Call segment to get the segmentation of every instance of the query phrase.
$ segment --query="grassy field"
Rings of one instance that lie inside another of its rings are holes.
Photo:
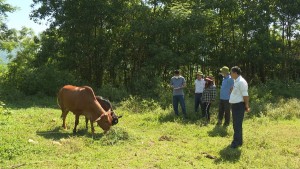
[[[189,120],[174,117],[171,108],[163,109],[154,102],[145,102],[126,101],[116,105],[116,112],[124,117],[106,134],[97,126],[96,134],[93,139],[90,130],[85,129],[84,117],[80,118],[77,135],[73,135],[72,130],[74,123],[74,115],[70,112],[67,118],[68,131],[61,128],[62,122],[60,118],[61,111],[57,108],[55,98],[27,98],[20,102],[8,103],[0,108],[0,168],[122,168],[214,168],[300,168],[300,122],[299,117],[300,103],[298,99],[281,100],[276,104],[267,104],[263,114],[260,118],[247,113],[244,125],[244,146],[237,149],[232,149],[228,147],[232,139],[233,132],[231,124],[228,128],[218,127],[214,125],[216,121],[217,103],[212,106],[213,118],[211,124],[207,125],[191,111],[189,111]],[[192,109],[192,98],[188,102],[188,111]]]

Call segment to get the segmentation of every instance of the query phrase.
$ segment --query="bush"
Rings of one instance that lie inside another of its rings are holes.
[[[131,96],[127,99],[122,101],[121,104],[122,109],[125,110],[135,113],[139,113],[152,112],[158,109],[161,109],[160,105],[155,101],[152,99],[143,99],[139,97],[135,96]]]
[[[1,101],[0,102],[0,116],[1,114],[6,115],[10,115],[11,114],[11,110],[8,108],[7,108],[5,103]]]
[[[117,102],[121,101],[125,98],[129,97],[129,93],[127,92],[125,87],[121,87],[117,88],[118,87],[113,87],[112,85],[106,84],[107,85],[103,85],[101,89],[97,89],[93,92],[95,92],[95,95],[101,96],[110,100],[110,101]]]
[[[266,116],[271,118],[272,119],[277,120],[284,119],[289,120],[295,118],[300,118],[300,101],[297,99],[281,99],[276,103],[271,103],[267,104],[264,112],[262,113]]]
[[[253,87],[250,86],[249,90],[250,102],[251,112],[247,115],[251,117],[254,116],[266,116],[272,119],[290,119],[295,117],[299,119],[299,109],[300,109],[299,105],[299,101],[300,95],[299,96],[300,87],[299,83],[286,83],[279,81],[273,80],[265,84],[261,84]]]
[[[42,66],[36,69],[23,70],[19,72],[13,76],[8,75],[6,79],[2,81],[2,85],[3,89],[0,91],[3,95],[9,99],[13,99],[15,97],[21,97],[25,95],[34,95],[38,94],[39,95],[56,96],[57,93],[60,87],[67,84],[77,84],[77,79],[70,72],[64,71],[60,71],[54,66]]]

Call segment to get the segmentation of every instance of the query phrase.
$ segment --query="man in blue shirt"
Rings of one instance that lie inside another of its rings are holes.
[[[230,97],[231,89],[233,87],[234,81],[231,77],[230,74],[229,69],[227,66],[223,66],[220,70],[223,77],[222,86],[221,85],[220,96],[219,110],[218,117],[218,121],[217,125],[221,125],[224,116],[225,114],[225,120],[223,125],[226,127],[229,125],[230,121],[230,105],[229,101]]]
[[[175,115],[179,116],[178,107],[178,102],[179,102],[181,107],[184,118],[187,118],[186,111],[183,88],[187,87],[186,86],[186,81],[184,77],[180,75],[179,69],[174,71],[174,76],[171,78],[170,85],[173,89],[173,107],[175,114]]]

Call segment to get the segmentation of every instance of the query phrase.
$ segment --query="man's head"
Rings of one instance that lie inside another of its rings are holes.
[[[180,71],[178,70],[174,70],[174,75],[176,79],[178,79],[180,74]]]
[[[229,69],[227,66],[223,66],[220,70],[220,72],[222,76],[226,76],[230,74]]]
[[[203,78],[203,73],[201,71],[196,73],[198,81],[199,80],[202,78]]]
[[[234,79],[237,79],[240,75],[242,73],[241,69],[237,66],[235,66],[231,68],[231,72],[229,73],[231,73],[231,77]]]

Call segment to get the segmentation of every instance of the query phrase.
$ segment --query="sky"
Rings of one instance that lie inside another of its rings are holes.
[[[23,26],[30,28],[31,28],[34,30],[35,34],[38,34],[45,30],[48,26],[45,23],[41,25],[38,24],[33,22],[34,21],[30,20],[29,15],[30,14],[32,9],[31,9],[30,5],[32,4],[32,0],[6,0],[5,2],[15,7],[19,7],[18,8],[15,12],[11,13],[7,13],[8,17],[5,23],[7,24],[8,28],[14,28],[20,31]]]
[[[32,28],[36,35],[37,35],[43,31],[48,27],[46,24],[38,25],[40,24],[34,23],[31,19],[30,21],[29,14],[30,14],[32,9],[31,9],[30,5],[32,4],[32,0],[5,0],[5,4],[6,3],[18,8],[15,12],[11,13],[6,13],[8,16],[6,20],[4,21],[10,29],[14,28],[20,31],[23,26],[30,28]],[[6,63],[10,62],[9,61],[7,57],[8,53],[5,52],[0,50],[0,65],[2,62]]]

